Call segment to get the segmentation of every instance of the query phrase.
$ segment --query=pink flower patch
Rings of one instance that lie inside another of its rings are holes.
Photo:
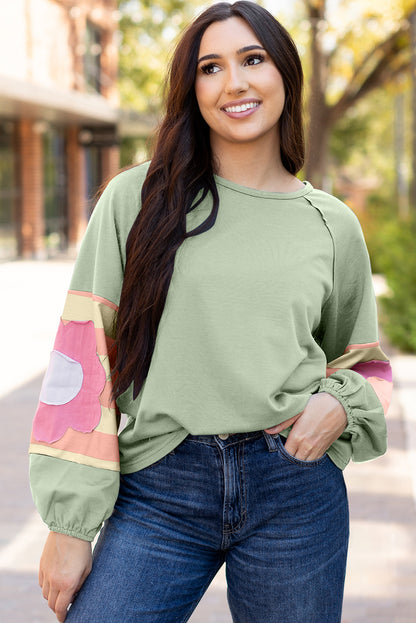
[[[49,365],[42,387],[39,405],[33,422],[33,436],[39,441],[52,443],[61,438],[69,427],[77,431],[87,433],[93,431],[99,423],[101,416],[101,407],[99,397],[103,390],[106,382],[106,374],[96,352],[96,339],[93,321],[71,321],[65,324],[61,321],[57,334]]]

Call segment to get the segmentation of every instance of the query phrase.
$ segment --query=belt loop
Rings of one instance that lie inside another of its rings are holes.
[[[269,452],[273,452],[277,451],[278,448],[276,438],[271,435],[265,431],[263,431],[263,434],[267,444],[268,450]]]

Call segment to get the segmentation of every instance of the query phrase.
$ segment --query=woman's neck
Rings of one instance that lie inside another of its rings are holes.
[[[304,187],[303,184],[283,167],[280,156],[280,148],[267,149],[265,145],[242,144],[238,143],[228,145],[212,145],[213,154],[214,170],[218,175],[234,183],[259,190],[282,192],[292,192]]]

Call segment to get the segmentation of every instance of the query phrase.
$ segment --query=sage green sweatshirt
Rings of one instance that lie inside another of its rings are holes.
[[[91,541],[113,509],[118,494],[119,472],[129,473],[150,466],[181,443],[188,434],[218,434],[264,430],[301,412],[312,394],[326,391],[342,402],[348,417],[348,428],[328,450],[329,456],[341,470],[350,460],[365,461],[383,454],[386,448],[385,412],[390,398],[391,374],[389,364],[379,345],[375,302],[369,258],[358,221],[347,205],[306,183],[302,189],[287,194],[249,189],[216,176],[220,202],[216,224],[208,231],[185,240],[177,251],[173,273],[148,375],[137,399],[132,399],[132,387],[115,404],[111,400],[111,375],[115,323],[124,274],[126,239],[140,208],[141,187],[149,165],[145,164],[121,173],[110,182],[93,212],[77,261],[33,425],[30,468],[32,492],[41,516],[52,530]],[[186,217],[189,231],[206,219],[213,202],[208,197]],[[127,424],[119,434],[119,410],[127,416]]]

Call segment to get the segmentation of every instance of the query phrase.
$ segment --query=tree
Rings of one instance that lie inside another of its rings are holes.
[[[345,114],[370,92],[389,83],[410,67],[409,14],[416,7],[416,2],[398,3],[380,1],[376,8],[373,2],[339,1],[330,19],[326,0],[304,0],[310,27],[310,72],[308,106],[307,158],[305,168],[306,178],[319,187],[324,185],[327,170],[330,134],[336,124]]]
[[[118,0],[118,6],[120,14],[119,29],[119,87],[122,105],[137,111],[155,114],[159,113],[163,88],[162,80],[165,74],[166,66],[175,38],[193,16],[201,3],[196,0],[161,0],[157,3],[146,0]]]

